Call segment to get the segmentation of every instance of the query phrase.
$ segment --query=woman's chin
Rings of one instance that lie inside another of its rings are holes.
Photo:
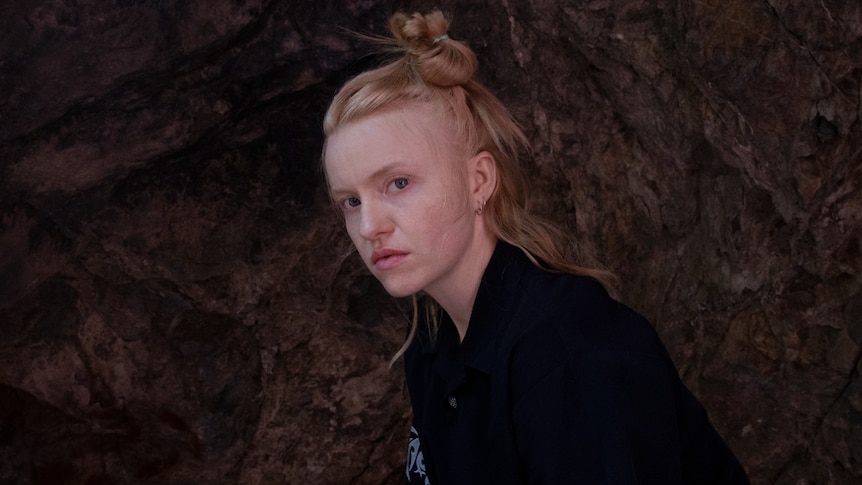
[[[395,298],[401,298],[408,297],[421,291],[421,288],[416,288],[412,285],[399,284],[395,284],[394,282],[387,283],[381,281],[382,285],[389,295]]]

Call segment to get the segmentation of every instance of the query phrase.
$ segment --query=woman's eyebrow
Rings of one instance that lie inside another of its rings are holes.
[[[385,164],[381,167],[373,172],[368,178],[371,179],[377,179],[396,171],[402,170],[405,163],[400,161],[394,161]]]

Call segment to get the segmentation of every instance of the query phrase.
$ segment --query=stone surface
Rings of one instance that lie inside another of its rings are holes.
[[[347,77],[377,62],[351,31],[382,34],[391,11],[425,9],[423,2],[370,0],[353,2],[12,0],[0,20],[0,453],[1,483],[400,483],[409,414],[401,370],[386,365],[404,335],[409,303],[391,300],[349,251],[349,243],[329,203],[318,171],[321,114],[333,92]],[[862,309],[860,96],[862,92],[862,7],[855,2],[635,1],[504,0],[500,2],[442,0],[436,4],[453,15],[451,35],[476,49],[485,81],[515,113],[536,148],[536,160],[525,167],[537,211],[565,225],[588,261],[599,261],[621,276],[620,297],[653,321],[691,389],[697,394],[757,484],[855,483],[862,479]]]

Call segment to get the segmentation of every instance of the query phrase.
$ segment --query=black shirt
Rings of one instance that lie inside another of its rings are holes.
[[[407,463],[407,483],[446,485],[587,483],[591,484],[748,484],[744,470],[709,422],[705,410],[682,384],[675,367],[650,324],[632,310],[609,297],[601,285],[589,278],[548,272],[531,263],[520,250],[502,242],[496,248],[481,282],[463,343],[452,321],[443,311],[437,336],[433,339],[423,321],[405,357],[406,377],[414,413]]]

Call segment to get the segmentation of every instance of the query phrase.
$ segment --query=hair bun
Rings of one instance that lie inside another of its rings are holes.
[[[448,37],[449,22],[439,10],[425,15],[417,13],[411,15],[397,13],[390,20],[390,28],[397,43],[405,52],[405,61],[427,85],[446,87],[464,84],[473,78],[478,66],[476,55],[465,45]]]

